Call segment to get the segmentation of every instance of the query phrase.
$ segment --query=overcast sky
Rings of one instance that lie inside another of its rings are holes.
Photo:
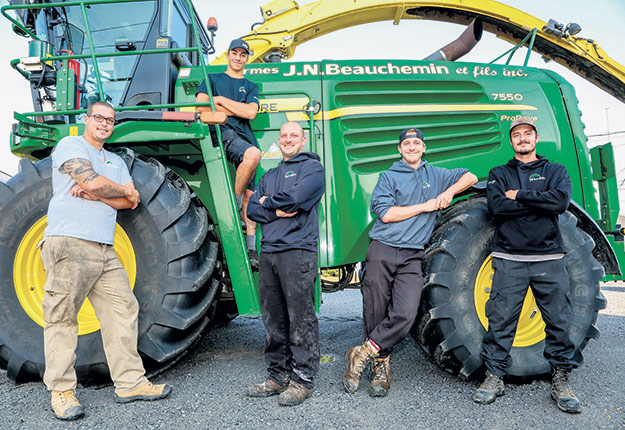
[[[359,58],[410,59],[423,58],[456,38],[464,30],[460,25],[420,20],[405,20],[395,26],[389,21],[358,26],[338,31],[318,38],[297,47],[293,61],[306,61],[326,59],[355,59]],[[592,2],[579,0],[557,1],[535,0],[503,0],[508,4],[545,21],[551,18],[563,23],[575,22],[581,25],[582,31],[579,36],[594,39],[610,56],[621,64],[625,64],[625,54],[623,28],[625,21],[625,0],[596,0]],[[625,105],[555,62],[546,63],[534,52],[530,61],[531,66],[556,70],[576,87],[587,135],[614,133],[610,136],[589,137],[590,146],[611,141],[615,146],[617,157],[617,169],[620,173],[620,182],[625,180]],[[17,171],[17,159],[9,151],[8,135],[14,111],[31,111],[32,105],[26,81],[9,67],[9,61],[14,58],[27,56],[27,40],[12,33],[10,23],[4,18],[0,30],[0,39],[3,43],[0,59],[1,88],[4,101],[0,107],[0,136],[6,136],[0,142],[0,170],[13,174]],[[261,20],[260,6],[267,1],[241,0],[214,1],[203,0],[194,2],[204,24],[211,15],[217,18],[219,25],[216,41],[218,54],[226,49],[231,39],[248,33],[252,24]],[[461,61],[480,62],[489,62],[512,46],[507,43],[486,32],[483,38],[470,54],[463,57]],[[525,56],[524,52],[516,54],[513,64],[521,64]],[[621,213],[625,213],[625,194],[621,194]],[[304,5],[310,1],[299,1]]]

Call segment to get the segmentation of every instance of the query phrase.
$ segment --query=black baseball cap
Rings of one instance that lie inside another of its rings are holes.
[[[245,50],[248,54],[249,55],[250,54],[250,50],[249,45],[247,42],[242,39],[235,39],[231,41],[229,48],[229,50],[232,50],[237,48],[241,48]]]
[[[512,122],[510,126],[510,127],[509,131],[511,135],[513,129],[518,126],[521,125],[527,125],[531,126],[534,130],[537,133],[537,129],[535,123],[533,119],[529,117],[520,117]]]
[[[399,140],[400,145],[406,138],[418,138],[424,142],[425,142],[424,135],[422,131],[415,127],[410,127],[405,129],[400,133]]]

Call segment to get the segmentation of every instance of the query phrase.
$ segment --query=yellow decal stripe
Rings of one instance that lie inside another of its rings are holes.
[[[538,110],[535,106],[515,104],[450,104],[448,105],[432,104],[422,105],[381,105],[355,106],[339,108],[329,111],[320,112],[315,115],[315,120],[330,120],[342,117],[355,115],[376,114],[411,113],[430,113],[453,112],[472,112],[495,111],[509,111],[513,110],[530,111],[534,111]],[[286,114],[289,121],[309,121],[308,116],[303,112],[291,112]]]

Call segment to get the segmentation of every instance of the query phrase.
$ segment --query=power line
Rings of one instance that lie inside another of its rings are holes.
[[[609,133],[596,134],[587,136],[588,138],[595,137],[611,136],[617,134],[621,134],[625,133],[625,130],[619,130],[621,131],[607,132]]]

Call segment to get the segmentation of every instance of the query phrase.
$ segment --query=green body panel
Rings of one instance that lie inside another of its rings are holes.
[[[618,217],[619,207],[614,207],[613,202],[618,202],[618,197],[614,152],[611,143],[592,148],[590,152],[593,171],[593,179],[598,182],[598,187],[600,203],[600,218],[598,222],[602,229],[606,230],[612,228],[615,224]]]
[[[213,197],[213,219],[217,221],[218,234],[221,239],[226,260],[228,264],[235,297],[240,314],[260,314],[260,309],[258,295],[258,280],[253,277],[247,257],[247,250],[241,228],[240,221],[234,197],[232,183],[223,153],[223,149],[219,147],[214,147],[209,137],[200,141],[207,175],[207,182],[211,196],[220,196],[219,202],[215,202]],[[207,196],[205,187],[201,188],[202,193],[205,199]]]

